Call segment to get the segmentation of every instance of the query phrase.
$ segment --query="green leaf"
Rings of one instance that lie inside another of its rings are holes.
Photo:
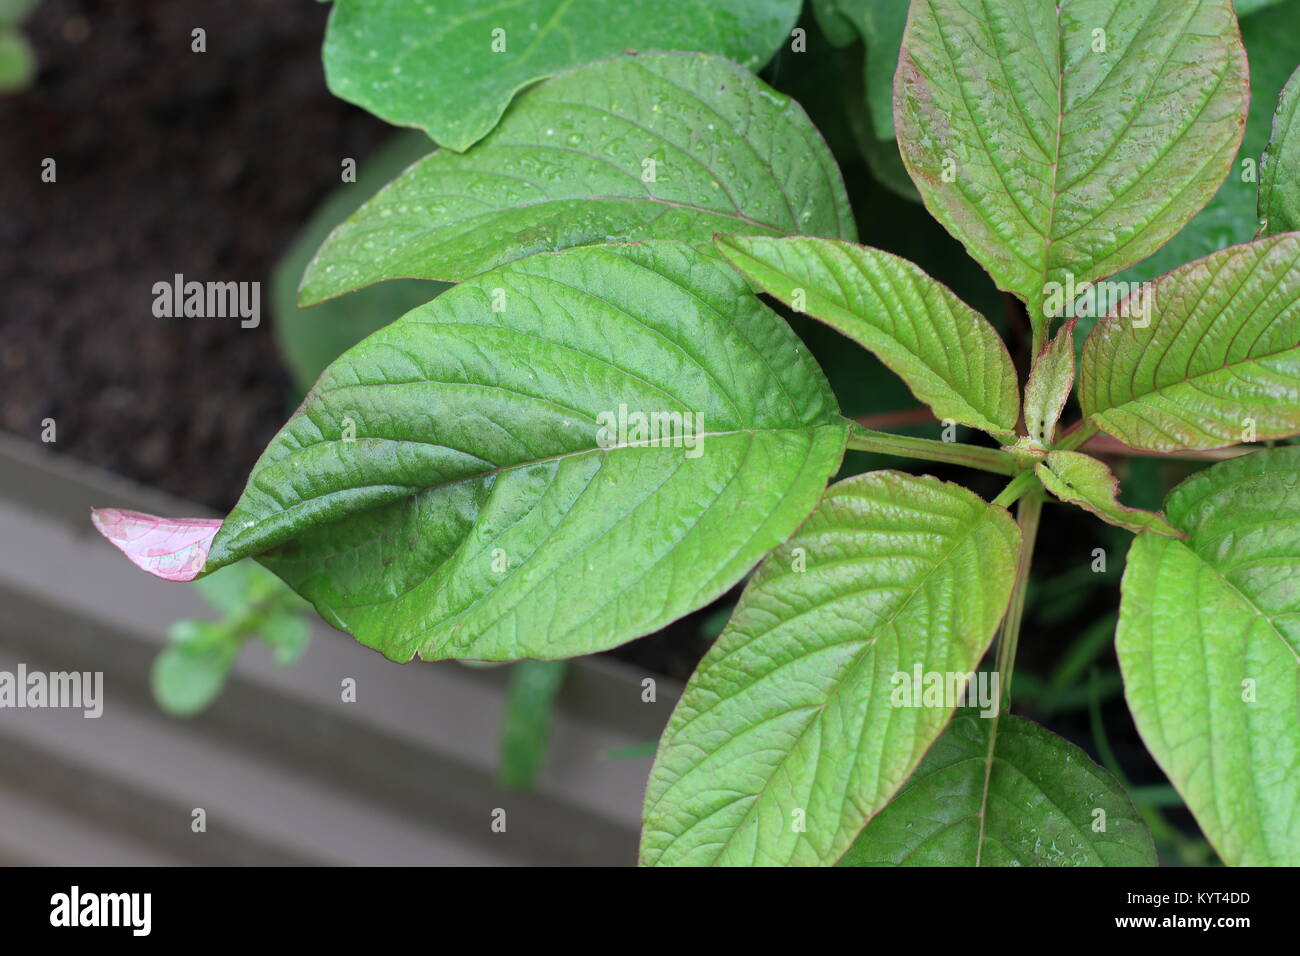
[[[912,6],[897,75],[895,118],[903,158],[929,209],[989,271],[999,286],[1023,299],[1040,334],[1050,320],[1045,306],[1055,284],[1091,282],[1122,270],[1158,249],[1209,200],[1228,171],[1242,137],[1248,94],[1246,61],[1230,0],[985,0],[916,0]]]
[[[1030,439],[1043,447],[1049,447],[1055,438],[1056,425],[1072,391],[1075,374],[1075,353],[1073,339],[1077,319],[1071,319],[1063,325],[1054,338],[1043,347],[1033,364],[1025,387],[1024,412],[1027,433]]]
[[[720,595],[793,530],[812,507],[842,457],[847,429],[824,378],[787,325],[760,303],[732,270],[678,242],[650,242],[624,246],[590,247],[521,260],[459,285],[369,337],[332,364],[256,465],[244,493],[213,542],[206,570],[253,554],[316,606],[324,619],[395,660],[557,658],[603,650],[652,631]],[[677,415],[648,434],[636,417]]]
[[[946,288],[909,261],[875,249],[844,242],[799,236],[786,238],[724,236],[714,241],[722,255],[756,285],[798,311],[823,321],[871,351],[905,381],[917,398],[929,405],[939,419],[952,419],[1012,441],[1017,418],[1016,374],[1006,349],[993,327]]]
[[[502,786],[514,789],[529,789],[534,785],[544,763],[553,715],[554,701],[567,672],[568,663],[564,661],[536,661],[524,660],[513,665],[502,730],[499,780]]]
[[[273,658],[278,666],[289,666],[300,660],[310,643],[310,624],[304,617],[293,613],[279,612],[268,615],[261,623],[259,633],[262,638],[273,650]]]
[[[1260,166],[1259,215],[1262,236],[1300,229],[1300,121],[1296,118],[1300,105],[1300,69],[1297,69],[1280,94],[1274,120],[1271,138]]]
[[[860,38],[856,27],[840,10],[841,0],[811,0],[811,6],[816,22],[831,44],[838,47],[848,46]]]
[[[1151,837],[1128,796],[1112,775],[1094,763],[1082,750],[1029,720],[1007,714],[990,720],[965,712],[955,719],[896,798],[867,826],[840,864],[852,866],[1156,866],[1157,860]]]
[[[221,692],[237,654],[237,645],[226,638],[215,625],[205,621],[183,620],[173,624],[171,635],[172,643],[161,652],[155,660],[151,673],[151,686],[154,697],[161,709],[174,716],[192,716],[207,708]]]
[[[1234,0],[1235,9],[1239,17],[1244,17],[1267,7],[1277,4],[1281,0]]]
[[[194,586],[209,605],[226,616],[237,616],[250,610],[252,606],[286,589],[281,581],[268,571],[252,561],[240,561],[194,581]]]
[[[275,575],[251,560],[243,560],[227,566],[194,581],[194,586],[209,605],[229,619],[231,624],[237,624],[238,620],[260,610],[282,610],[292,612],[310,611],[310,607],[296,595]]]
[[[271,282],[271,303],[276,342],[301,392],[306,392],[324,369],[343,352],[374,331],[418,305],[425,303],[447,288],[443,283],[415,280],[383,282],[304,310],[297,305],[298,288],[309,262],[328,234],[382,187],[411,164],[429,154],[432,148],[426,136],[414,131],[403,131],[391,137],[381,148],[358,165],[356,181],[340,184],[313,214],[274,269]]]
[[[1143,533],[1137,537],[1127,559],[1116,645],[1130,708],[1143,741],[1184,799],[1222,860],[1229,865],[1300,865],[1300,589],[1300,447],[1281,447],[1220,463],[1191,477],[1172,492],[1165,503],[1170,522],[1188,534],[1186,542]]]
[[[522,95],[493,134],[464,156],[441,150],[413,166],[331,234],[305,274],[299,302],[309,304],[385,279],[406,277],[457,281],[532,253],[610,241],[667,238],[706,243],[717,232],[802,233],[854,238],[854,225],[840,174],[826,146],[799,106],[733,63],[698,54],[661,53],[611,58],[560,74]]]
[[[27,38],[16,28],[0,25],[0,93],[16,92],[29,86],[36,71],[36,59],[35,54]]]
[[[843,20],[851,23],[863,42],[865,49],[865,79],[866,106],[872,122],[872,131],[876,140],[887,145],[895,139],[893,112],[893,82],[908,14],[909,0],[836,0],[833,7]]]
[[[1048,491],[1063,501],[1074,503],[1109,523],[1136,533],[1145,530],[1175,538],[1184,536],[1159,514],[1122,505],[1118,500],[1119,485],[1115,476],[1104,463],[1087,455],[1071,451],[1050,451],[1044,459],[1035,465],[1035,472]]]
[[[1008,603],[1020,536],[1011,516],[957,485],[885,470],[834,484],[798,533],[766,559],[746,589],[730,623],[691,678],[662,739],[647,791],[640,859],[647,864],[832,864],[840,857],[867,820],[891,798],[950,719],[956,700],[903,707],[899,679],[923,674],[969,675],[978,664]]]
[[[889,139],[879,139],[876,134],[873,111],[865,100],[864,88],[860,82],[847,78],[841,85],[848,128],[858,149],[875,179],[896,195],[917,204],[922,200],[903,162],[898,143],[892,133],[892,110],[886,105],[891,122]],[[878,208],[879,203],[873,203],[873,213],[877,220],[894,225],[893,221]],[[927,217],[919,217],[936,227],[937,223]],[[978,269],[972,261],[971,268]]]
[[[40,0],[0,0],[0,25],[17,25],[24,21],[31,13]]]
[[[225,615],[232,616],[246,611],[253,600],[250,592],[255,574],[266,575],[274,579],[273,575],[251,561],[241,561],[206,576],[196,579],[193,584],[208,605]]]
[[[1289,233],[1229,248],[1180,268],[1142,288],[1143,309],[1116,309],[1093,329],[1083,350],[1079,394],[1084,413],[1110,435],[1136,448],[1157,451],[1215,448],[1239,442],[1286,437],[1300,431],[1300,287],[1293,281],[1300,256],[1300,234]]]
[[[439,144],[461,152],[491,131],[514,95],[537,80],[587,61],[633,49],[697,50],[722,55],[755,70],[764,65],[779,45],[788,40],[799,11],[799,0],[675,0],[670,5],[651,0],[534,0],[528,3],[485,4],[475,0],[445,0],[435,6],[400,0],[336,0],[326,31],[322,58],[330,91],[392,123],[424,129]]]
[[[843,46],[862,38],[864,51],[819,51],[812,67],[801,67],[801,77],[830,63],[837,75],[831,80],[841,93],[828,99],[844,101],[837,109],[874,178],[895,194],[916,203],[921,199],[905,168],[894,133],[892,85],[907,14],[908,0],[823,0],[812,5],[820,26],[832,44]],[[824,98],[825,82],[809,91],[812,100],[803,100],[811,110]],[[833,150],[842,151],[834,139],[828,134]],[[888,216],[876,215],[878,219],[889,223]],[[821,129],[828,130],[827,123],[818,121]]]
[[[897,141],[893,139],[885,141],[877,140],[869,127],[865,113],[857,113],[849,118],[850,128],[856,143],[873,177],[880,183],[896,195],[913,203],[920,202],[920,195],[908,174],[902,160]]]
[[[1184,264],[1235,244],[1251,241],[1260,229],[1257,205],[1258,163],[1267,143],[1279,93],[1300,58],[1300,31],[1293,27],[1300,14],[1300,0],[1289,0],[1241,21],[1240,27],[1248,58],[1251,98],[1244,137],[1231,171],[1212,199],[1173,239],[1142,262],[1116,277],[1121,282],[1149,281]],[[1084,316],[1083,331],[1089,331],[1096,317]]]

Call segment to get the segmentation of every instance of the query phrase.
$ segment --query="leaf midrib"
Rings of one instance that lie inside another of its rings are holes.
[[[372,485],[357,485],[299,499],[288,507],[262,516],[261,522],[270,517],[283,517],[308,504],[335,495],[342,495],[365,488],[404,487],[411,489],[403,498],[441,490],[468,482],[481,480],[518,470],[595,453],[605,453],[639,447],[675,447],[662,441],[618,443],[607,448],[594,446],[495,467],[430,485],[400,485],[385,481]],[[812,433],[825,427],[840,427],[834,420],[816,424],[793,426],[752,427],[694,434],[694,440],[764,433]],[[255,528],[239,530],[225,545],[224,550],[230,554],[218,565],[210,566],[204,570],[211,570],[249,555],[238,553],[238,544]],[[367,440],[390,441],[396,440],[370,436],[349,442],[337,439],[313,443],[308,448],[334,444],[353,444]],[[327,523],[332,524],[394,502],[390,501],[336,517]],[[293,537],[298,532],[287,532],[261,547],[259,551],[268,550]],[[443,448],[448,446],[414,439],[401,439],[401,441]]]
[[[404,248],[417,241],[421,241],[442,231],[464,226],[490,217],[507,215],[522,210],[569,203],[613,202],[638,204],[682,210],[689,213],[729,220],[776,234],[785,234],[786,227],[774,225],[750,218],[739,211],[716,210],[679,201],[665,199],[651,195],[636,196],[591,195],[587,196],[552,197],[490,209],[482,212],[442,222],[411,234],[392,244],[389,248]],[[430,275],[426,274],[385,277],[373,280],[369,286],[385,280],[403,278],[450,282],[462,281],[469,277],[459,272]],[[391,226],[386,222],[369,229],[356,229],[349,242],[373,233],[389,234]],[[329,264],[336,265],[346,262],[369,264],[367,260],[332,256]],[[327,239],[313,259],[313,263],[331,245]],[[446,244],[469,231],[462,229],[458,236],[439,241]],[[635,228],[643,228],[647,223],[638,223]]]
[[[742,818],[720,844],[711,865],[716,866],[720,858],[752,815],[766,793],[773,778],[785,764],[811,727],[818,723],[820,716],[839,695],[847,683],[847,675],[858,668],[867,654],[874,648],[883,630],[891,626],[910,606],[917,595],[938,569],[946,565],[960,546],[973,536],[988,518],[988,512],[983,512],[956,538],[952,544],[915,584],[888,619],[880,621],[872,628],[872,633],[845,668],[824,701],[817,708],[819,714],[804,725],[769,775]],[[660,858],[669,850],[674,842],[690,830],[688,828],[676,834],[660,852]]]
[[[1121,401],[1103,408],[1093,410],[1093,416],[1098,417],[1135,405],[1140,407],[1146,404],[1146,400],[1154,396],[1168,398],[1165,392],[1179,386],[1194,386],[1200,380],[1206,379],[1253,364],[1286,357],[1290,353],[1296,353],[1300,358],[1300,343],[1268,353],[1241,358],[1205,371],[1183,376],[1175,380],[1162,383],[1148,391],[1136,394]]]

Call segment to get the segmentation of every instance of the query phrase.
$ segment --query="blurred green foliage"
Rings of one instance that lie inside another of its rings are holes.
[[[295,664],[306,650],[310,637],[311,607],[273,574],[250,559],[217,571],[193,583],[210,607],[222,615],[218,621],[185,619],[174,622],[170,629],[168,646],[156,657],[151,674],[151,690],[160,708],[175,716],[192,716],[206,709],[220,694],[242,648],[249,638],[258,637],[271,648],[275,662],[283,667]]]

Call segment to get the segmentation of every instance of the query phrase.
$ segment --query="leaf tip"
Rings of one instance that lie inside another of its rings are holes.
[[[222,523],[221,519],[187,518],[177,519],[165,518],[125,509],[102,508],[92,509],[91,519],[96,529],[140,569],[165,580],[181,582],[192,581],[202,572],[213,540]]]

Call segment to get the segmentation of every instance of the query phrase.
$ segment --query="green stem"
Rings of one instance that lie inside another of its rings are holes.
[[[1054,450],[1070,451],[1079,448],[1099,431],[1098,426],[1090,420],[1084,419],[1057,440],[1053,446]]]
[[[1016,462],[1011,454],[1000,449],[987,448],[959,443],[897,435],[867,429],[853,421],[847,443],[847,448],[877,453],[953,464],[1010,476],[1016,473]]]
[[[1045,324],[1033,321],[1032,315],[1030,321],[1032,332],[1030,360],[1029,358],[1031,368],[1041,352],[1046,341],[1047,332],[1047,328]]]
[[[1020,500],[1017,509],[1017,521],[1021,534],[1021,544],[1017,564],[1016,576],[1009,605],[998,640],[997,663],[1002,711],[1009,707],[1011,698],[1011,686],[1019,634],[1023,617],[1029,574],[1041,514],[1043,495],[1035,491]],[[1021,478],[1017,478],[1008,489],[1015,485]]]
[[[1037,477],[1032,471],[1023,471],[1014,478],[993,500],[993,504],[1003,507],[1009,507],[1022,497],[1029,491],[1039,484]]]

